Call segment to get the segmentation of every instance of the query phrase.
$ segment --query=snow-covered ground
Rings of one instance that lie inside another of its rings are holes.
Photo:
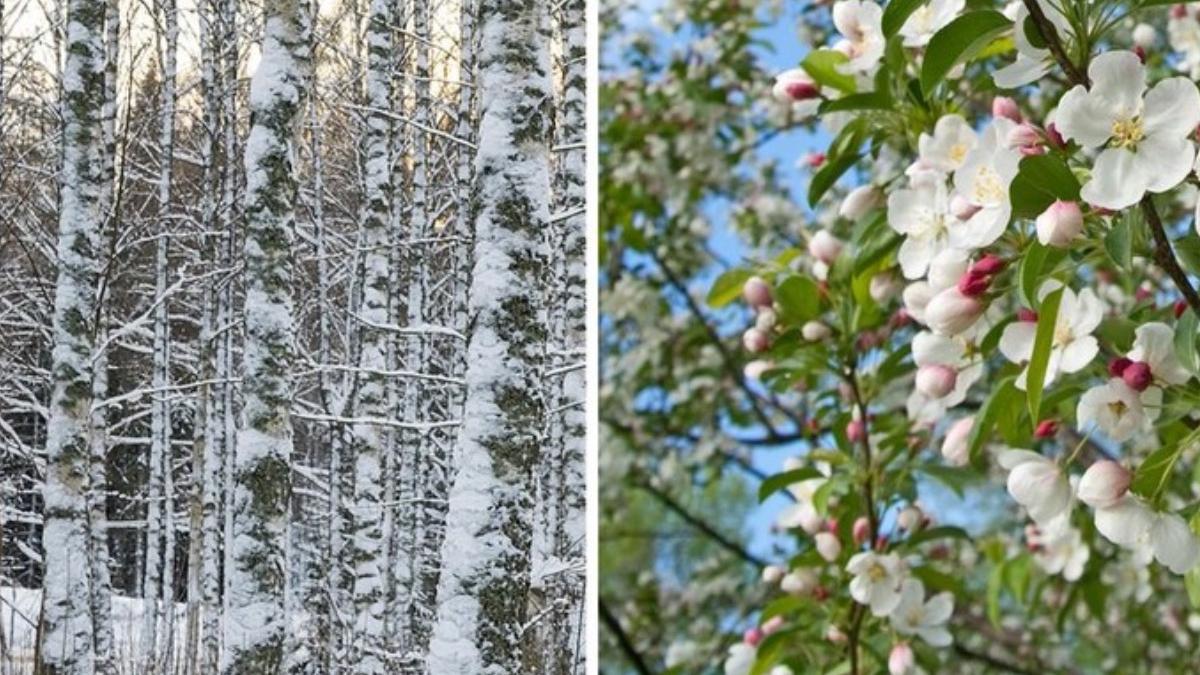
[[[0,586],[0,675],[31,675],[33,671],[37,620],[40,609],[41,590]],[[113,595],[114,648],[118,675],[135,675],[140,670],[137,666],[141,645],[143,606],[142,599]],[[176,655],[181,651],[186,621],[185,605],[177,603],[175,607]]]

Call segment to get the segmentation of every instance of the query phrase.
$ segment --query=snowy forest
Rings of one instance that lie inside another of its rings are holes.
[[[144,674],[582,674],[584,633],[585,40],[583,0],[4,0],[0,2],[0,674]]]

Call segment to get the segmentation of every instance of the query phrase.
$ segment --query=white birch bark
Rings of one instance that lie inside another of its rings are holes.
[[[104,95],[104,0],[68,0],[67,45],[62,82],[63,122],[58,247],[58,273],[54,302],[52,370],[53,384],[47,431],[43,538],[45,557],[42,629],[38,668],[47,675],[91,675],[94,671],[94,632],[90,602],[90,572],[86,553],[88,549],[89,413],[92,397],[95,305],[98,281],[98,259],[104,215],[103,105]]]
[[[546,256],[541,234],[549,222],[551,98],[548,12],[544,1],[514,3],[503,0],[482,0],[479,62],[480,136],[476,165],[478,177],[475,258],[470,300],[472,323],[466,371],[467,397],[461,425],[443,549],[436,623],[426,668],[431,675],[495,675],[522,671],[520,648],[530,570],[533,468],[539,458],[545,404],[539,374],[542,369],[546,314],[538,299]]]
[[[222,671],[228,675],[276,672],[282,665],[287,618],[284,612],[287,571],[286,549],[291,483],[292,432],[290,371],[294,365],[294,335],[290,253],[294,234],[297,185],[292,165],[293,124],[303,102],[309,57],[309,6],[301,0],[267,0],[264,4],[264,30],[261,60],[252,78],[250,95],[251,127],[245,153],[246,183],[245,213],[246,233],[244,250],[246,270],[245,341],[243,352],[243,424],[235,451],[232,552],[226,578],[225,652]]]

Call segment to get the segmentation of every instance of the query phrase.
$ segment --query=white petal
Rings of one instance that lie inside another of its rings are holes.
[[[878,583],[872,588],[870,600],[870,605],[872,613],[878,617],[886,616],[892,612],[898,604],[901,596],[896,589],[883,583]]]
[[[1086,148],[1102,145],[1110,138],[1115,117],[1109,109],[1095,100],[1082,85],[1077,85],[1063,96],[1055,112],[1055,125],[1064,138],[1075,141]]]
[[[1165,136],[1148,136],[1138,147],[1136,155],[1139,166],[1139,172],[1149,176],[1147,187],[1152,192],[1159,193],[1175,187],[1181,183],[1191,171],[1196,154],[1194,145],[1188,139]]]
[[[1020,464],[1010,472],[1007,483],[1008,490],[1015,500],[1027,509],[1031,518],[1038,523],[1047,522],[1064,512],[1070,506],[1071,494],[1070,486],[1059,467],[1044,457],[1039,461],[1031,461]]]
[[[919,636],[928,644],[934,647],[946,647],[953,643],[953,638],[947,629],[943,627],[937,627],[935,628],[925,628],[918,631]]]
[[[1011,213],[1011,206],[1007,202],[993,206],[987,206],[978,211],[967,221],[952,225],[949,229],[949,242],[952,247],[963,249],[975,249],[987,247],[998,239],[1003,233],[1007,226]]]
[[[1029,462],[1043,462],[1048,461],[1045,457],[1033,451],[1022,449],[1009,448],[1002,451],[997,455],[997,461],[1000,466],[1005,469],[1011,470],[1024,463]]]
[[[1125,208],[1139,201],[1149,185],[1150,177],[1142,172],[1133,153],[1123,148],[1109,148],[1101,152],[1094,164],[1091,179],[1081,188],[1081,197],[1086,201],[1097,206],[1117,210]]]
[[[1104,306],[1091,288],[1085,288],[1078,294],[1076,310],[1070,324],[1075,335],[1088,335],[1095,330],[1103,320],[1104,312]]]
[[[1110,508],[1096,509],[1095,520],[1097,531],[1114,544],[1126,547],[1131,547],[1144,540],[1154,522],[1154,516],[1141,501],[1132,496],[1127,496]]]
[[[1182,139],[1191,135],[1200,123],[1200,93],[1193,82],[1183,77],[1174,77],[1159,82],[1146,94],[1143,121],[1146,137],[1160,135]]]
[[[1150,542],[1154,549],[1155,558],[1177,574],[1183,574],[1195,566],[1200,557],[1200,546],[1187,524],[1180,516],[1172,513],[1161,513],[1157,518],[1150,532]]]
[[[1123,117],[1133,117],[1141,112],[1141,100],[1146,88],[1146,70],[1139,57],[1131,51],[1112,51],[1100,55],[1093,59],[1088,69],[1088,74],[1092,82],[1090,93],[1115,113]]]
[[[999,349],[1006,358],[1014,363],[1023,363],[1031,359],[1036,335],[1037,322],[1027,321],[1015,321],[1004,327],[999,343]]]
[[[954,599],[952,594],[948,592],[942,592],[931,598],[925,606],[925,622],[929,625],[934,625],[943,623],[947,621],[953,613],[954,603]]]
[[[955,364],[963,357],[963,348],[956,340],[935,334],[929,331],[923,331],[914,336],[912,343],[912,355],[916,365]]]
[[[1098,341],[1093,337],[1089,335],[1074,340],[1061,350],[1061,357],[1058,365],[1062,372],[1069,373],[1077,372],[1092,362],[1098,352]]]
[[[1182,384],[1190,380],[1190,374],[1178,361],[1174,348],[1174,332],[1167,324],[1160,322],[1150,322],[1138,327],[1133,347],[1129,353],[1129,358],[1136,361],[1144,361],[1148,363],[1154,376],[1174,385]]]
[[[901,267],[903,275],[908,279],[917,279],[923,276],[928,268],[929,263],[935,251],[935,242],[930,239],[917,238],[909,236],[901,245],[897,254],[897,259]]]
[[[864,576],[856,576],[851,579],[849,586],[849,590],[852,597],[855,601],[861,604],[867,604],[871,598],[872,585]]]
[[[1007,89],[1018,88],[1042,78],[1049,69],[1050,63],[1047,59],[1031,58],[1023,54],[1018,54],[1016,61],[993,72],[993,80],[998,88]]]

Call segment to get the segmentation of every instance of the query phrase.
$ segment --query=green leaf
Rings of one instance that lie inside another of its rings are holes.
[[[1200,235],[1190,231],[1187,235],[1176,239],[1173,243],[1177,256],[1185,268],[1195,274],[1200,274]]]
[[[1193,432],[1176,443],[1165,444],[1142,461],[1135,471],[1130,490],[1151,502],[1155,501],[1169,480],[1172,468],[1184,450],[1195,442],[1200,432]]]
[[[965,13],[940,30],[932,37],[926,50],[920,78],[922,90],[928,95],[957,64],[968,61],[993,39],[1012,26],[1011,21],[1001,13],[993,10],[979,10]]]
[[[852,75],[841,73],[838,67],[850,61],[846,55],[838,51],[830,49],[818,49],[810,52],[802,62],[801,66],[810,77],[818,84],[834,88],[847,93],[854,93],[857,88],[855,80]]]
[[[1132,228],[1128,218],[1122,217],[1115,220],[1104,241],[1105,250],[1119,269],[1127,269],[1131,266],[1132,248]]]
[[[720,275],[713,284],[708,293],[706,301],[711,308],[722,308],[741,296],[743,285],[753,275],[749,270],[738,268],[727,271]]]
[[[936,480],[951,489],[960,498],[964,496],[964,487],[976,477],[975,473],[964,468],[944,466],[935,464],[920,467],[918,471]]]
[[[1080,188],[1078,180],[1068,166],[1058,156],[1048,154],[1025,157],[1020,162],[1018,171],[1009,188],[1014,218],[1034,218],[1038,216],[1056,200],[1078,201]]]
[[[1035,428],[1039,420],[1040,406],[1046,373],[1052,348],[1057,321],[1058,310],[1065,287],[1060,287],[1048,295],[1042,302],[1038,309],[1038,319],[1032,356],[1027,371],[1026,383],[1028,407],[1032,421]]]
[[[999,628],[1000,622],[1000,594],[1004,584],[1006,563],[1000,562],[992,569],[988,579],[986,592],[987,610],[987,616],[994,627]]]
[[[822,474],[813,467],[806,467],[792,470],[770,476],[761,483],[758,492],[758,497],[760,504],[775,493],[782,490],[795,483],[822,476]]]
[[[931,594],[944,591],[948,591],[957,596],[962,596],[965,592],[962,581],[956,577],[939,571],[931,567],[921,566],[910,569],[913,575],[922,581]]]
[[[794,324],[806,322],[819,314],[820,308],[820,299],[818,287],[811,279],[801,276],[790,276],[777,286],[774,293],[775,299],[780,311],[780,317],[783,321]]]
[[[885,91],[874,91],[862,93],[850,94],[837,99],[826,100],[819,105],[819,114],[838,112],[862,110],[891,110],[894,106],[894,102],[891,96]]]
[[[983,446],[1000,418],[1014,408],[1020,407],[1020,391],[1015,388],[1015,376],[1011,376],[1001,381],[986,401],[976,417],[968,440],[969,454],[973,462],[978,458]]]
[[[1189,307],[1182,314],[1176,326],[1174,338],[1174,348],[1176,356],[1182,366],[1195,374],[1200,374],[1200,352],[1198,352],[1196,342],[1198,326],[1197,314]]]
[[[919,531],[910,537],[904,542],[908,547],[913,547],[926,542],[944,538],[951,538],[969,540],[970,538],[969,534],[961,528],[953,526],[939,526]]]
[[[765,675],[778,661],[782,652],[789,643],[794,642],[797,638],[796,633],[801,629],[798,627],[788,627],[779,630],[764,638],[758,646],[754,664],[749,675]]]
[[[1019,289],[1022,301],[1030,308],[1034,308],[1038,305],[1037,292],[1044,278],[1053,270],[1066,254],[1066,250],[1053,247],[1048,247],[1033,241],[1024,253],[1018,267]]]
[[[826,161],[819,171],[812,177],[808,194],[809,206],[815,206],[820,199],[850,167],[854,165],[861,157],[856,153],[847,153]]]
[[[1195,566],[1185,574],[1185,586],[1189,599],[1190,604],[1193,609],[1200,608],[1200,566]],[[1190,527],[1193,533],[1200,534],[1200,512],[1198,512],[1190,518]]]
[[[882,16],[881,24],[885,38],[891,38],[900,30],[911,15],[926,0],[890,0],[885,7]]]

